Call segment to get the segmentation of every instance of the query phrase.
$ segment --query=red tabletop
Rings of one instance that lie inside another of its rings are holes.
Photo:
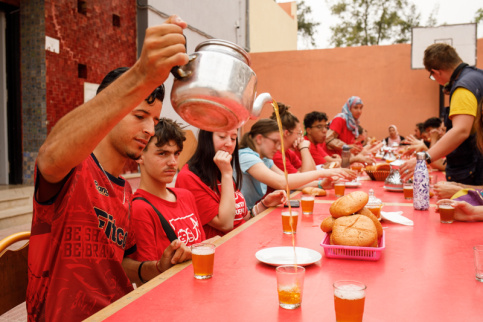
[[[405,216],[415,221],[413,227],[384,222],[386,241],[386,247],[379,261],[348,260],[326,258],[320,243],[324,235],[319,226],[323,218],[329,215],[330,196],[316,199],[314,215],[300,217],[295,238],[295,246],[309,248],[322,253],[322,260],[307,267],[301,308],[292,311],[279,308],[276,287],[275,268],[259,262],[254,256],[257,251],[267,247],[292,246],[292,237],[282,233],[280,213],[283,208],[276,208],[251,221],[229,234],[226,241],[216,248],[214,275],[210,280],[197,280],[193,278],[192,266],[188,265],[173,276],[161,282],[154,280],[134,292],[145,293],[140,296],[128,295],[123,299],[125,307],[114,304],[91,318],[95,319],[106,318],[111,321],[144,321],[148,320],[187,321],[335,321],[332,283],[337,280],[350,279],[361,281],[367,285],[367,290],[364,321],[481,321],[483,317],[483,283],[475,280],[472,245],[483,244],[483,223],[465,223],[441,224],[434,207],[427,211],[415,211],[410,203],[405,203],[401,194],[384,192],[380,191],[384,195],[375,194],[386,203],[383,211],[403,211]],[[400,204],[388,204],[392,200]]]

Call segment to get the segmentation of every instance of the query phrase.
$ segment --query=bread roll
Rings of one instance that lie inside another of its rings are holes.
[[[311,194],[317,196],[326,196],[326,191],[323,189],[317,188],[313,188]]]
[[[367,217],[372,220],[376,228],[378,238],[382,237],[383,231],[382,226],[378,219],[370,210],[365,207],[358,212],[359,214]]]
[[[303,194],[308,194],[316,196],[326,196],[326,191],[323,189],[318,188],[314,187],[305,187],[307,188],[303,188],[302,191]]]
[[[331,232],[332,230],[333,225],[335,221],[335,219],[331,216],[327,216],[322,222],[320,226],[321,230],[327,233]]]
[[[360,191],[354,191],[338,199],[333,203],[329,209],[330,214],[335,218],[338,218],[344,216],[348,216],[357,212],[363,208],[368,202],[369,196],[366,192]]]
[[[376,166],[374,165],[368,165],[365,167],[366,171],[371,171],[369,172],[376,171]]]
[[[376,164],[376,171],[390,171],[391,169],[390,165],[387,163],[378,163],[380,164]]]
[[[333,226],[331,237],[332,240],[335,245],[355,246],[362,247],[369,247],[373,246],[375,241],[377,242],[377,232],[373,222],[367,217],[360,215],[354,215],[352,216],[345,216],[336,219]]]

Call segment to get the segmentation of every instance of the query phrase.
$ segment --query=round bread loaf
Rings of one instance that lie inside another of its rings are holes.
[[[372,220],[376,228],[378,238],[382,237],[383,231],[382,226],[378,219],[370,210],[365,207],[358,212],[359,214],[367,217]]]
[[[333,225],[335,221],[335,219],[331,216],[327,216],[322,222],[320,226],[321,230],[327,233],[331,232],[332,230]]]
[[[339,217],[352,215],[362,209],[368,202],[369,196],[366,192],[360,191],[354,191],[338,199],[333,203],[329,209],[329,211],[334,218],[339,218]]]
[[[370,247],[374,245],[375,241],[377,242],[377,232],[373,222],[367,217],[360,215],[355,215],[351,216],[345,216],[336,219],[332,229],[331,239],[335,245],[355,246],[362,247]]]

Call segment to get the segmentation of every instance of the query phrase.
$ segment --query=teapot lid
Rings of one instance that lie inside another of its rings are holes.
[[[376,198],[374,194],[374,190],[372,189],[370,189],[369,192],[369,198],[368,202],[366,206],[369,207],[376,207],[382,205],[382,201],[380,199]]]
[[[204,50],[218,52],[230,55],[236,58],[245,62],[249,67],[251,64],[251,60],[249,55],[246,50],[245,50],[240,46],[232,42],[221,39],[210,39],[205,41],[198,44],[195,49],[196,52]]]

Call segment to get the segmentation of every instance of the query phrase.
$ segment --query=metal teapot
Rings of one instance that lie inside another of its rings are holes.
[[[250,118],[254,119],[259,116],[263,106],[274,101],[269,93],[262,93],[255,101],[257,80],[256,75],[250,67],[250,58],[247,52],[239,46],[228,41],[216,39],[201,42],[195,49],[195,53],[191,54],[188,64],[173,69],[172,73],[175,77],[171,93],[171,102],[174,109],[185,121],[201,129],[209,131],[227,131],[240,127]]]
[[[403,187],[403,183],[400,174],[399,170],[401,165],[405,163],[405,162],[401,160],[397,160],[390,163],[391,169],[391,171],[385,181],[385,187],[388,189],[398,190],[402,191]]]

